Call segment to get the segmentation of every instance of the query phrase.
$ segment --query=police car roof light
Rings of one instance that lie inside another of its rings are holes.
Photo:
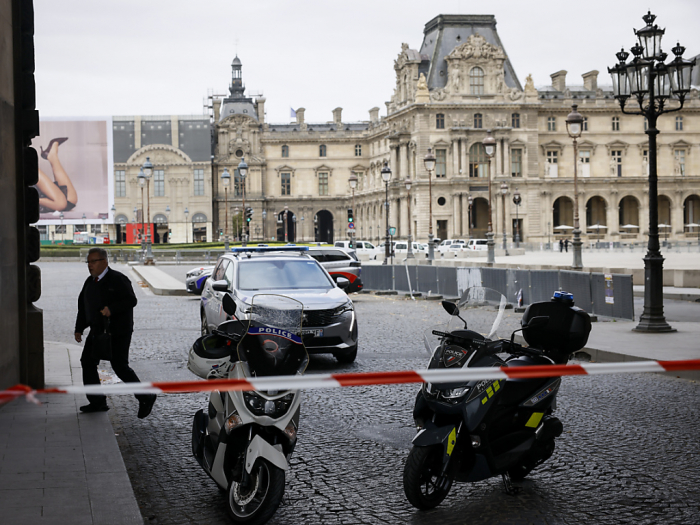
[[[232,253],[247,253],[245,252],[256,253],[273,252],[284,251],[295,252],[308,251],[308,246],[300,246],[293,245],[289,246],[273,246],[236,248],[232,248]]]

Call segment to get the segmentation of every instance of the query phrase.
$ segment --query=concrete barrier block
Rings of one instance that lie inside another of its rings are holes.
[[[689,270],[674,270],[674,279],[673,286],[683,288],[700,288],[700,270]]]

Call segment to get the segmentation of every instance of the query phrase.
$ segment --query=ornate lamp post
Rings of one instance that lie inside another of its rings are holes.
[[[473,197],[470,195],[468,195],[468,202],[469,224],[469,238],[472,239],[473,237],[472,231],[474,227],[473,220]]]
[[[429,190],[429,230],[428,237],[429,241],[428,246],[429,250],[428,254],[429,264],[431,264],[434,259],[434,241],[433,230],[432,207],[432,171],[434,170],[436,161],[435,157],[432,153],[431,148],[428,148],[428,152],[424,158],[424,166],[428,172]]]
[[[508,191],[508,187],[505,181],[503,181],[500,186],[500,189],[502,197],[502,211],[503,215],[502,219],[503,241],[503,248],[505,255],[508,255],[507,250],[507,245],[506,222],[506,217],[505,198]]]
[[[491,186],[491,160],[495,153],[496,142],[491,134],[491,130],[487,130],[487,136],[483,139],[482,143],[485,149],[485,152],[488,158],[488,192],[489,196],[488,201],[488,212],[489,220],[488,224],[487,241],[488,253],[487,260],[487,264],[492,265],[495,263],[495,246],[493,238],[494,234],[492,224]]]
[[[690,82],[695,59],[689,61],[682,58],[685,48],[678,44],[672,50],[676,58],[665,65],[667,54],[661,51],[661,39],[665,31],[653,23],[656,17],[649,12],[643,17],[646,27],[634,31],[640,41],[630,49],[635,58],[626,63],[629,54],[623,49],[616,55],[620,63],[607,70],[612,76],[614,96],[618,101],[623,113],[645,116],[649,125],[646,133],[649,137],[649,229],[648,250],[645,258],[645,288],[643,313],[635,330],[645,332],[670,332],[675,330],[666,322],[663,311],[663,258],[659,249],[658,219],[657,160],[657,119],[661,114],[681,110],[691,87]],[[625,104],[630,97],[634,97],[639,106],[639,111],[625,111]],[[679,106],[666,109],[666,102],[673,99],[678,100]]]
[[[385,193],[385,236],[386,234],[385,243],[385,257],[382,265],[387,265],[391,250],[389,238],[389,223],[388,216],[389,212],[388,193],[388,186],[392,173],[388,165],[388,161],[384,161],[383,167],[381,170],[381,175],[382,179],[385,183],[386,192]]]
[[[513,201],[516,207],[516,224],[515,239],[516,248],[519,248],[520,238],[519,228],[519,224],[518,209],[522,202],[521,195],[516,187],[513,197]]]
[[[242,206],[244,217],[244,224],[243,226],[244,230],[242,242],[242,246],[245,247],[246,245],[248,230],[248,225],[246,216],[245,195],[245,179],[248,170],[248,166],[243,156],[238,166],[238,171],[240,176],[242,180]]]
[[[188,218],[189,212],[187,206],[184,211],[185,216],[186,220],[185,223],[186,241],[186,245],[189,241],[188,240],[188,231],[189,225]]]
[[[288,206],[286,205],[285,204],[283,216],[284,226],[284,239],[285,243],[288,243]]]
[[[573,104],[571,113],[566,117],[566,125],[569,136],[573,139],[574,155],[574,219],[573,242],[573,260],[572,269],[577,270],[582,270],[583,266],[582,261],[582,251],[581,249],[582,243],[580,235],[581,233],[579,219],[579,210],[577,184],[577,168],[578,160],[577,139],[582,135],[582,126],[584,118],[577,110],[577,104]]]
[[[408,247],[407,258],[414,258],[414,254],[412,250],[412,245],[411,224],[412,220],[411,213],[411,195],[410,190],[412,185],[412,181],[408,177],[404,183],[408,194],[407,198],[408,206],[408,217],[407,215],[408,223]]]
[[[171,233],[169,219],[170,214],[171,210],[169,206],[170,205],[167,205],[165,211],[167,222],[167,229],[168,227],[167,236],[167,243],[170,243],[170,237]]]
[[[303,244],[304,240],[304,222],[305,218],[302,214],[301,219],[301,241]]]
[[[150,161],[150,157],[147,157],[139,172],[138,177],[142,192],[142,230],[144,229],[143,206],[143,192],[144,184],[146,187],[146,192],[147,206],[146,210],[149,223],[146,235],[146,251],[144,263],[146,265],[153,265],[154,261],[151,244],[150,204],[150,178],[153,172],[153,166]]]
[[[266,226],[266,221],[267,211],[265,210],[263,210],[261,214],[263,223],[262,225],[262,229],[263,241],[266,241],[266,232],[265,234]]]
[[[356,174],[352,172],[349,178],[349,184],[351,188],[352,192],[352,197],[353,229],[351,233],[352,246],[355,247],[355,240],[356,242],[355,233],[355,229],[358,227],[354,221],[355,202],[354,195],[357,184],[358,178]]]
[[[226,167],[221,176],[222,184],[224,188],[225,194],[225,229],[224,233],[225,243],[225,251],[228,252],[229,250],[228,220],[228,205],[227,194],[230,183],[231,176]]]

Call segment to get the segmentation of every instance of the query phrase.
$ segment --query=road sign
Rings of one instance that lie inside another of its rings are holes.
[[[389,234],[390,236],[394,236],[396,233],[396,228],[394,227],[390,227],[389,230]]]
[[[351,230],[355,228],[355,224],[353,223],[349,223],[347,228]]]

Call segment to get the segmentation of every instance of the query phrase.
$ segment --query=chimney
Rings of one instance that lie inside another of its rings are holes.
[[[369,110],[370,118],[370,122],[374,123],[378,122],[379,118],[379,112],[380,108],[378,107],[374,107]]]
[[[336,125],[340,126],[342,123],[341,119],[342,109],[341,107],[337,107],[332,111],[333,115],[333,120]]]
[[[561,92],[565,91],[566,87],[566,81],[565,83],[567,71],[562,70],[557,72],[550,75],[552,81],[552,85],[555,90]]]
[[[305,108],[298,108],[296,111],[296,118],[297,124],[301,124],[300,125],[304,124],[304,116]]]
[[[265,118],[265,113],[264,108],[266,99],[263,97],[261,97],[256,99],[256,105],[258,120],[260,124],[264,124]]]
[[[598,86],[597,85],[597,77],[600,71],[594,70],[582,75],[583,80],[585,89],[589,91],[596,91]]]

